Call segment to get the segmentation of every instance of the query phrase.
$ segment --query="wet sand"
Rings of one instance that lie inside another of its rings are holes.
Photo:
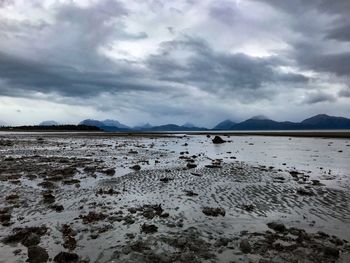
[[[222,137],[226,142],[222,144],[212,144],[213,137],[201,134],[183,135],[145,134],[121,135],[89,133],[62,134],[56,133],[9,133],[0,135],[0,240],[0,262],[26,262],[28,255],[32,263],[37,257],[58,262],[298,262],[349,262],[350,258],[350,162],[350,140],[337,138],[308,138],[259,136],[230,134]]]

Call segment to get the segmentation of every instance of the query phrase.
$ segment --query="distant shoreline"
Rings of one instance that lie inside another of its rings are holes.
[[[325,131],[319,130],[312,131],[308,130],[292,131],[246,131],[159,131],[153,132],[144,131],[146,132],[139,131],[105,132],[101,131],[57,130],[16,130],[0,129],[0,135],[11,134],[18,134],[33,133],[33,135],[39,134],[44,135],[52,135],[77,136],[103,136],[110,137],[133,136],[157,137],[177,135],[208,135],[215,136],[213,135],[228,136],[264,136],[287,137],[304,137],[327,138],[350,138],[350,130],[329,130]]]

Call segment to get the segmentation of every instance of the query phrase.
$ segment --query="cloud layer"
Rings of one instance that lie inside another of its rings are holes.
[[[198,125],[210,126],[225,118],[240,120],[259,113],[277,119],[299,120],[315,113],[326,113],[350,117],[350,3],[346,0],[279,1],[275,0],[236,0],[210,1],[188,0],[168,1],[162,0],[134,1],[113,0],[65,1],[14,0],[0,2],[0,119],[15,124],[28,124],[54,118],[62,122],[75,122],[85,118],[114,118],[131,125],[149,122],[156,124],[166,122],[183,123],[190,120]]]

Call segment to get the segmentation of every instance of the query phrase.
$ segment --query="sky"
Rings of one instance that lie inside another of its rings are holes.
[[[76,123],[84,119],[115,119],[127,125],[140,125],[148,122],[154,125],[169,123],[182,124],[188,121],[198,126],[211,127],[225,119],[240,121],[256,115],[264,115],[276,120],[299,121],[316,114],[323,113],[350,118],[350,0],[188,0],[0,0],[0,121],[12,125],[37,124],[44,120],[55,120],[61,123]]]

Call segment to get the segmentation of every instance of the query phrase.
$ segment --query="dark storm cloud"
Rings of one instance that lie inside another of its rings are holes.
[[[349,23],[347,24],[343,24],[336,26],[328,31],[328,33],[326,36],[327,38],[334,39],[340,41],[346,41],[350,42],[350,21],[346,21]]]
[[[0,53],[0,79],[5,80],[7,84],[0,86],[0,95],[17,96],[24,91],[28,91],[22,96],[29,96],[28,92],[31,91],[46,93],[54,92],[64,96],[75,97],[88,97],[93,96],[102,92],[116,92],[136,90],[146,90],[150,91],[160,89],[155,85],[148,85],[145,83],[138,83],[129,79],[140,77],[137,72],[131,72],[127,70],[118,69],[118,73],[105,71],[81,71],[71,67],[57,65],[47,64],[15,57]]]
[[[299,65],[307,68],[312,69],[318,72],[327,72],[335,74],[339,76],[347,76],[350,72],[350,51],[338,52],[334,53],[333,50],[329,51],[325,50],[321,47],[312,45],[311,43],[302,43],[295,46],[295,50],[292,53],[294,57],[297,61]]]
[[[186,121],[202,116],[204,120],[216,119],[218,112],[228,117],[235,111],[236,116],[260,113],[288,120],[287,111],[299,111],[299,116],[328,107],[336,112],[349,112],[346,101],[350,98],[348,89],[343,88],[349,85],[350,63],[350,0],[303,0],[287,1],[275,0],[213,1],[179,0],[174,1],[156,0],[147,1],[103,0],[94,1],[76,0],[46,1],[42,0],[14,1],[0,0],[0,96],[8,96],[7,100],[16,104],[16,109],[20,107],[17,97],[51,101],[59,105],[84,105],[83,114],[88,107],[91,112],[122,112],[126,118],[156,116],[156,120],[177,116],[186,117]],[[284,109],[285,104],[289,105],[282,117],[279,109]]]
[[[350,53],[349,48],[345,48],[341,45],[330,41],[334,40],[346,42],[350,41],[350,1],[346,0],[336,0],[332,1],[324,0],[313,0],[305,1],[301,0],[291,1],[267,0],[258,0],[258,2],[263,2],[267,3],[273,7],[282,10],[288,18],[286,22],[296,33],[300,34],[299,38],[289,43],[293,50],[287,56],[295,60],[300,67],[313,70],[317,72],[326,72],[342,76],[350,74]]]
[[[343,89],[338,93],[339,97],[350,98],[350,88],[345,88]]]
[[[300,74],[284,73],[275,68],[284,64],[276,57],[262,58],[253,57],[240,53],[232,54],[214,51],[204,40],[187,37],[182,40],[166,42],[162,43],[161,48],[158,55],[154,55],[149,58],[148,63],[149,67],[154,70],[154,76],[162,80],[171,81],[183,84],[189,84],[212,93],[217,93],[225,96],[227,92],[232,93],[243,92],[245,96],[262,96],[259,93],[249,92],[249,90],[257,90],[268,84],[307,84],[308,78]],[[177,61],[172,55],[179,52],[191,52],[184,61]]]
[[[309,9],[316,9],[321,12],[325,12],[330,13],[337,14],[341,13],[346,14],[350,9],[350,2],[347,0],[331,0],[333,1],[325,0],[307,0],[309,1],[301,0],[288,1],[286,0],[254,0],[257,2],[264,2],[270,4],[271,6],[279,8],[285,11],[295,13],[304,12]]]
[[[336,101],[336,97],[331,94],[329,94],[322,92],[315,92],[317,93],[312,93],[308,95],[304,102],[307,104],[314,104],[324,102],[334,102]]]

